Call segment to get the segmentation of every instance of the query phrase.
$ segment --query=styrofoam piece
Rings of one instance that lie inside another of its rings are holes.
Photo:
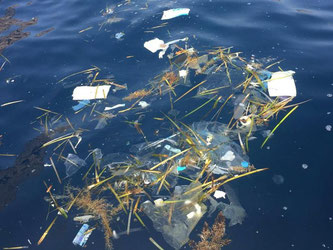
[[[73,96],[73,100],[85,100],[102,99],[106,99],[111,86],[109,85],[102,85],[100,86],[79,86],[74,89],[72,96]]]
[[[226,193],[225,192],[220,190],[216,190],[213,196],[217,199],[224,198],[225,200],[226,196]]]
[[[166,20],[174,18],[180,16],[189,15],[190,9],[188,8],[174,8],[176,9],[171,9],[164,11],[163,10],[163,15],[161,19],[162,20]]]
[[[295,97],[297,94],[295,82],[293,78],[294,71],[289,70],[289,71],[274,72],[272,75],[271,79],[267,80],[268,88],[268,92],[271,97],[278,97],[282,96]]]

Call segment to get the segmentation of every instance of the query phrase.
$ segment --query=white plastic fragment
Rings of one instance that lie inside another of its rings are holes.
[[[90,221],[89,220],[94,218],[94,216],[92,215],[85,215],[83,216],[78,216],[73,218],[74,221],[82,223],[86,223]]]
[[[326,125],[325,128],[328,132],[332,131],[332,125]]]
[[[144,43],[144,47],[153,53],[158,52],[156,51],[163,50],[159,52],[159,58],[163,58],[164,55],[169,46],[169,45],[182,41],[186,41],[189,39],[186,37],[182,39],[180,39],[174,40],[167,43],[164,43],[164,41],[157,38],[147,41]]]
[[[122,107],[125,107],[125,104],[119,104],[115,105],[111,107],[105,107],[104,111],[107,111],[115,109]]]
[[[179,73],[179,77],[185,78],[187,75],[187,70],[180,70]]]
[[[85,100],[102,99],[106,99],[111,86],[109,85],[102,85],[100,86],[79,86],[74,89],[72,96],[73,96],[73,100]]]
[[[295,82],[293,78],[294,71],[288,70],[290,71],[276,72],[272,73],[272,75],[271,79],[267,80],[268,88],[269,95],[272,97],[278,97],[282,96],[295,97],[297,94]]]
[[[187,218],[190,219],[191,219],[195,216],[195,212],[194,211],[190,212],[188,215],[187,213]]]
[[[159,38],[155,38],[151,40],[144,43],[144,47],[153,53],[158,52],[156,51],[161,50],[165,48],[166,46],[163,40],[157,39]]]
[[[226,196],[226,193],[224,191],[216,190],[213,196],[217,199],[224,198],[225,200]]]
[[[189,15],[190,9],[188,8],[175,8],[177,9],[172,9],[164,11],[163,10],[163,15],[161,19],[162,20],[166,20],[174,18],[180,16]]]
[[[160,198],[155,200],[154,201],[156,207],[160,207],[164,206],[164,202],[163,199]]]
[[[144,109],[145,108],[149,106],[151,104],[148,104],[148,103],[144,101],[140,101],[138,104],[140,107]]]
[[[171,146],[167,144],[167,145],[164,146],[165,149],[176,154],[181,152],[181,150],[177,148],[171,147]]]
[[[235,159],[235,155],[234,152],[231,151],[227,151],[221,158],[222,161],[233,161]]]
[[[308,167],[308,165],[304,163],[303,162],[302,167],[303,169],[307,169]]]
[[[187,214],[187,218],[190,219],[191,219],[195,216],[201,217],[202,215],[202,211],[201,206],[197,203],[194,204],[195,211],[193,211]]]

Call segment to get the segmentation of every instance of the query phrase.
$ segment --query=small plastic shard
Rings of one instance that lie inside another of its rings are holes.
[[[161,19],[162,20],[166,20],[181,16],[189,15],[190,9],[188,8],[174,8],[176,9],[172,9],[164,11],[163,10],[163,15]]]
[[[233,161],[235,159],[235,155],[234,152],[231,151],[227,151],[221,158],[222,161]]]
[[[178,172],[184,171],[186,168],[186,166],[178,166],[177,169]]]
[[[187,70],[180,70],[179,73],[179,77],[184,78],[186,78],[187,74]]]
[[[124,32],[120,32],[115,34],[115,38],[118,40],[121,40],[125,35],[125,33]]]
[[[118,104],[116,105],[115,105],[111,107],[106,107],[105,106],[104,111],[107,111],[119,108],[124,107],[125,107],[125,104]]]
[[[96,217],[92,215],[82,215],[84,216],[80,216],[74,217],[74,218],[73,220],[77,222],[84,223],[90,222],[88,221],[92,219]]]
[[[216,190],[213,196],[217,199],[224,198],[225,200],[226,196],[226,193],[225,192],[220,190]]]
[[[81,109],[90,103],[90,101],[88,100],[81,100],[83,101],[78,101],[80,102],[76,105],[72,107],[74,111],[77,111]]]
[[[295,82],[293,78],[294,71],[289,70],[289,71],[278,72],[272,73],[272,75],[271,79],[267,80],[268,88],[268,92],[271,97],[280,97],[282,96],[295,97],[297,94]]]
[[[169,45],[174,44],[181,41],[186,41],[189,39],[186,37],[182,39],[180,39],[174,40],[167,43],[164,43],[164,41],[157,38],[155,38],[144,43],[144,47],[153,53],[158,52],[156,51],[163,50],[159,52],[159,56],[160,60],[164,55],[169,46]]]
[[[76,173],[80,168],[86,165],[86,162],[82,159],[77,156],[77,155],[69,153],[64,164],[65,164],[66,168],[66,176],[69,177]]]
[[[241,164],[242,167],[245,168],[249,167],[249,163],[246,161],[242,161]]]
[[[151,104],[148,104],[148,103],[144,101],[140,101],[138,104],[140,107],[144,109],[145,108],[149,106]]]
[[[102,85],[100,86],[79,86],[74,89],[72,96],[73,96],[73,100],[85,100],[102,99],[106,99],[111,86],[109,85]]]
[[[177,148],[171,147],[171,146],[167,144],[167,145],[164,146],[165,149],[171,152],[176,154],[181,152],[181,150]]]
[[[82,247],[84,247],[86,243],[92,232],[93,231],[87,232],[90,226],[87,224],[83,224],[82,226],[75,237],[72,242],[74,245],[78,245]]]
[[[107,120],[104,116],[103,118],[101,118],[99,119],[97,124],[94,129],[96,130],[101,129],[102,129],[106,126],[108,125]]]
[[[163,199],[159,198],[159,199],[154,200],[154,203],[156,207],[160,207],[164,206],[164,202]]]
[[[156,51],[160,50],[164,49],[166,45],[165,46],[164,41],[157,38],[156,38],[154,39],[153,39],[144,43],[144,47],[153,53],[158,52]]]

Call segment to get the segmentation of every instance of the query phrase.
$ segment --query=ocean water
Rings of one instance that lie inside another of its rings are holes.
[[[183,1],[131,1],[126,5],[121,1],[97,1],[93,2],[71,1],[15,1],[1,0],[0,5],[1,16],[9,6],[16,5],[14,18],[26,21],[37,18],[37,23],[26,27],[27,37],[3,49],[0,64],[6,61],[0,72],[0,104],[18,100],[23,102],[0,108],[1,154],[20,154],[28,142],[40,134],[32,128],[40,127],[33,122],[43,113],[33,107],[41,107],[67,115],[79,128],[80,122],[70,115],[71,107],[76,104],[71,97],[73,88],[81,79],[76,77],[66,81],[58,82],[64,77],[96,65],[107,76],[113,76],[117,83],[126,84],[131,92],[144,87],[150,78],[168,67],[168,59],[158,59],[157,54],[151,53],[143,47],[144,42],[157,37],[166,41],[189,37],[189,44],[201,51],[217,46],[232,47],[234,51],[242,51],[245,58],[284,60],[280,65],[283,70],[294,70],[298,94],[293,103],[308,101],[300,106],[278,129],[262,150],[258,139],[250,142],[250,161],[258,168],[269,168],[268,171],[237,180],[232,185],[247,213],[243,224],[227,228],[227,236],[233,242],[224,249],[247,249],[251,250],[276,249],[304,249],[308,250],[333,248],[332,157],[332,133],[326,125],[333,125],[333,76],[332,71],[333,59],[333,2],[308,0],[268,0],[246,1],[239,0]],[[31,249],[77,249],[71,243],[79,227],[70,221],[58,220],[40,247],[35,244],[50,223],[50,218],[46,221],[48,205],[43,199],[45,192],[43,180],[54,184],[54,188],[61,192],[51,168],[39,171],[5,188],[2,196],[10,194],[9,202],[0,212],[0,247],[27,246]],[[79,148],[78,153],[84,155],[89,148],[88,141],[106,152],[118,152],[130,138],[137,137],[136,130],[119,123],[97,132],[91,132]],[[158,232],[139,231],[129,236],[124,236],[114,242],[114,249],[156,249],[147,238],[152,237],[165,249],[170,248]],[[165,27],[150,29],[162,24],[161,16],[164,9],[183,7],[191,9],[189,16],[170,19]],[[93,232],[85,249],[104,249],[103,233]],[[115,7],[113,16],[123,19],[118,22],[107,22],[103,12],[107,6]],[[15,157],[0,157],[0,169],[8,169],[14,165]],[[18,26],[12,26],[0,34],[5,37]],[[143,131],[150,131],[154,124],[144,124]],[[125,34],[121,41],[114,37],[119,31]],[[153,108],[157,115],[166,103]],[[282,116],[269,125],[270,130]],[[196,229],[192,234],[195,238],[200,231]],[[39,33],[52,28],[47,34]],[[284,180],[278,185],[275,179]]]

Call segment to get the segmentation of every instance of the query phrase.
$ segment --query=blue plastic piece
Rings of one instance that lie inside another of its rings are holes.
[[[242,167],[247,168],[249,165],[250,164],[246,161],[242,161],[241,164]]]
[[[266,89],[268,88],[268,85],[267,80],[271,79],[272,75],[273,74],[269,71],[265,70],[262,70],[258,72],[258,76],[260,80],[261,80],[263,84]]]
[[[81,245],[79,246],[84,247],[88,239],[92,232],[93,231],[86,233],[89,228],[89,225],[87,224],[83,224],[83,225],[80,229],[75,237],[72,242],[75,245]]]
[[[80,102],[76,105],[72,107],[74,111],[80,110],[82,108],[89,104],[91,102],[88,100],[81,100],[83,101],[78,101]]]
[[[182,171],[186,169],[186,166],[178,166],[177,169],[177,171]]]

